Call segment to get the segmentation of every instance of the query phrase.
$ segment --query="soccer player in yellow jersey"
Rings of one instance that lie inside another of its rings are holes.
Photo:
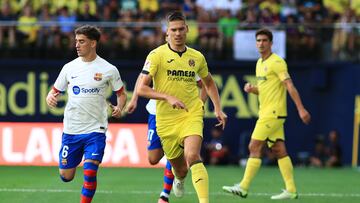
[[[298,197],[293,176],[293,167],[289,156],[288,156],[284,142],[284,123],[287,115],[286,100],[286,90],[295,104],[301,119],[307,125],[311,119],[310,115],[303,105],[300,96],[291,79],[288,73],[286,61],[271,51],[273,37],[271,31],[265,29],[261,29],[256,32],[256,46],[261,56],[258,60],[256,66],[257,86],[247,83],[244,88],[245,92],[255,94],[259,96],[259,117],[252,135],[249,147],[250,154],[242,181],[234,186],[223,186],[224,191],[246,198],[249,187],[252,180],[255,176],[261,164],[261,151],[266,143],[272,150],[278,160],[278,165],[284,181],[286,188],[281,194],[272,196],[271,199],[295,199]]]
[[[198,196],[200,203],[209,203],[209,193],[208,189],[209,185],[207,172],[200,158],[200,152],[202,140],[203,128],[203,120],[204,110],[203,103],[199,97],[195,76],[197,74],[201,79],[206,91],[213,103],[215,113],[220,125],[224,128],[226,123],[227,116],[222,112],[217,88],[208,69],[206,61],[203,55],[199,52],[185,45],[186,35],[188,31],[184,15],[180,12],[175,11],[167,16],[167,29],[168,43],[157,48],[150,52],[146,60],[143,68],[141,80],[137,89],[139,95],[147,98],[156,99],[156,129],[161,141],[164,152],[167,158],[171,163],[175,177],[173,185],[173,189],[175,196],[180,197],[184,194],[184,181],[189,168],[191,171],[193,184]],[[153,88],[149,87],[152,80]]]

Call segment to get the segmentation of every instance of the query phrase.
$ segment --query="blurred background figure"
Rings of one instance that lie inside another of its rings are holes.
[[[313,155],[310,158],[310,166],[319,167],[338,167],[342,166],[342,159],[341,161],[342,152],[341,147],[338,141],[339,137],[339,133],[335,130],[331,130],[328,136],[328,140],[327,144],[323,136],[319,135],[315,141],[315,147]]]
[[[229,163],[229,152],[228,145],[227,147],[225,143],[224,145],[223,134],[223,130],[219,127],[213,127],[211,131],[211,140],[208,142],[204,144],[205,152],[205,157],[204,155],[205,163],[212,165],[225,165]]]

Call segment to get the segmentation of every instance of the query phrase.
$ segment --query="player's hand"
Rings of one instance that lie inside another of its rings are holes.
[[[127,106],[126,107],[125,111],[130,114],[134,112],[136,110],[137,106],[137,101],[136,101],[132,99],[131,99]]]
[[[59,92],[55,93],[51,93],[51,92],[47,95],[46,99],[47,105],[52,108],[56,107],[57,103],[57,97],[59,94]]]
[[[119,118],[121,117],[121,111],[120,107],[116,106],[113,105],[109,103],[110,108],[111,106],[112,112],[112,117]]]
[[[303,122],[303,123],[308,124],[309,124],[311,120],[311,116],[309,112],[304,108],[302,109],[300,109],[299,112],[298,111],[300,117]]]
[[[166,98],[166,101],[175,109],[186,109],[184,110],[188,112],[188,110],[183,102],[176,98],[177,97],[169,96],[169,94]]]
[[[216,126],[222,126],[222,129],[223,131],[226,125],[227,119],[227,115],[222,111],[215,111],[215,115],[217,119],[220,122],[214,126],[218,127]]]
[[[244,91],[248,93],[252,93],[254,90],[255,86],[249,83],[246,83],[244,87]]]

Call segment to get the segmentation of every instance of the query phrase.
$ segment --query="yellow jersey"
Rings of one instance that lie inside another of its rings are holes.
[[[169,95],[174,96],[183,102],[190,113],[202,110],[203,103],[199,97],[196,77],[196,73],[201,78],[208,76],[208,70],[207,63],[204,56],[197,50],[187,47],[184,52],[179,52],[172,50],[168,44],[164,44],[150,52],[146,59],[142,73],[151,75],[153,79],[153,87],[155,91]],[[161,100],[157,100],[156,107],[156,119],[163,119],[172,118],[173,122],[177,118],[185,117],[190,114],[183,110],[174,109],[167,101]]]
[[[287,66],[286,62],[279,56],[273,53],[263,62],[262,58],[258,59],[256,66],[256,70],[257,84],[259,95],[259,118],[279,118],[287,116],[286,93],[286,89],[282,82],[283,81],[290,78],[288,73]]]

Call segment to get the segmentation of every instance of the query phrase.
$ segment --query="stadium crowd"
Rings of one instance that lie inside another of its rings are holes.
[[[92,23],[102,28],[103,35],[101,41],[102,56],[119,59],[136,59],[144,57],[150,50],[164,42],[165,27],[163,19],[166,13],[173,10],[181,10],[186,14],[190,30],[188,34],[187,44],[202,51],[207,57],[220,60],[233,59],[233,38],[236,30],[256,29],[263,25],[274,29],[285,30],[287,35],[287,60],[298,59],[351,60],[356,61],[360,60],[360,55],[357,51],[360,46],[360,0],[225,0],[0,0],[1,5],[0,22],[0,57],[32,57],[53,58],[64,57],[64,52],[73,55],[74,35],[72,31],[75,26],[86,23]]]

